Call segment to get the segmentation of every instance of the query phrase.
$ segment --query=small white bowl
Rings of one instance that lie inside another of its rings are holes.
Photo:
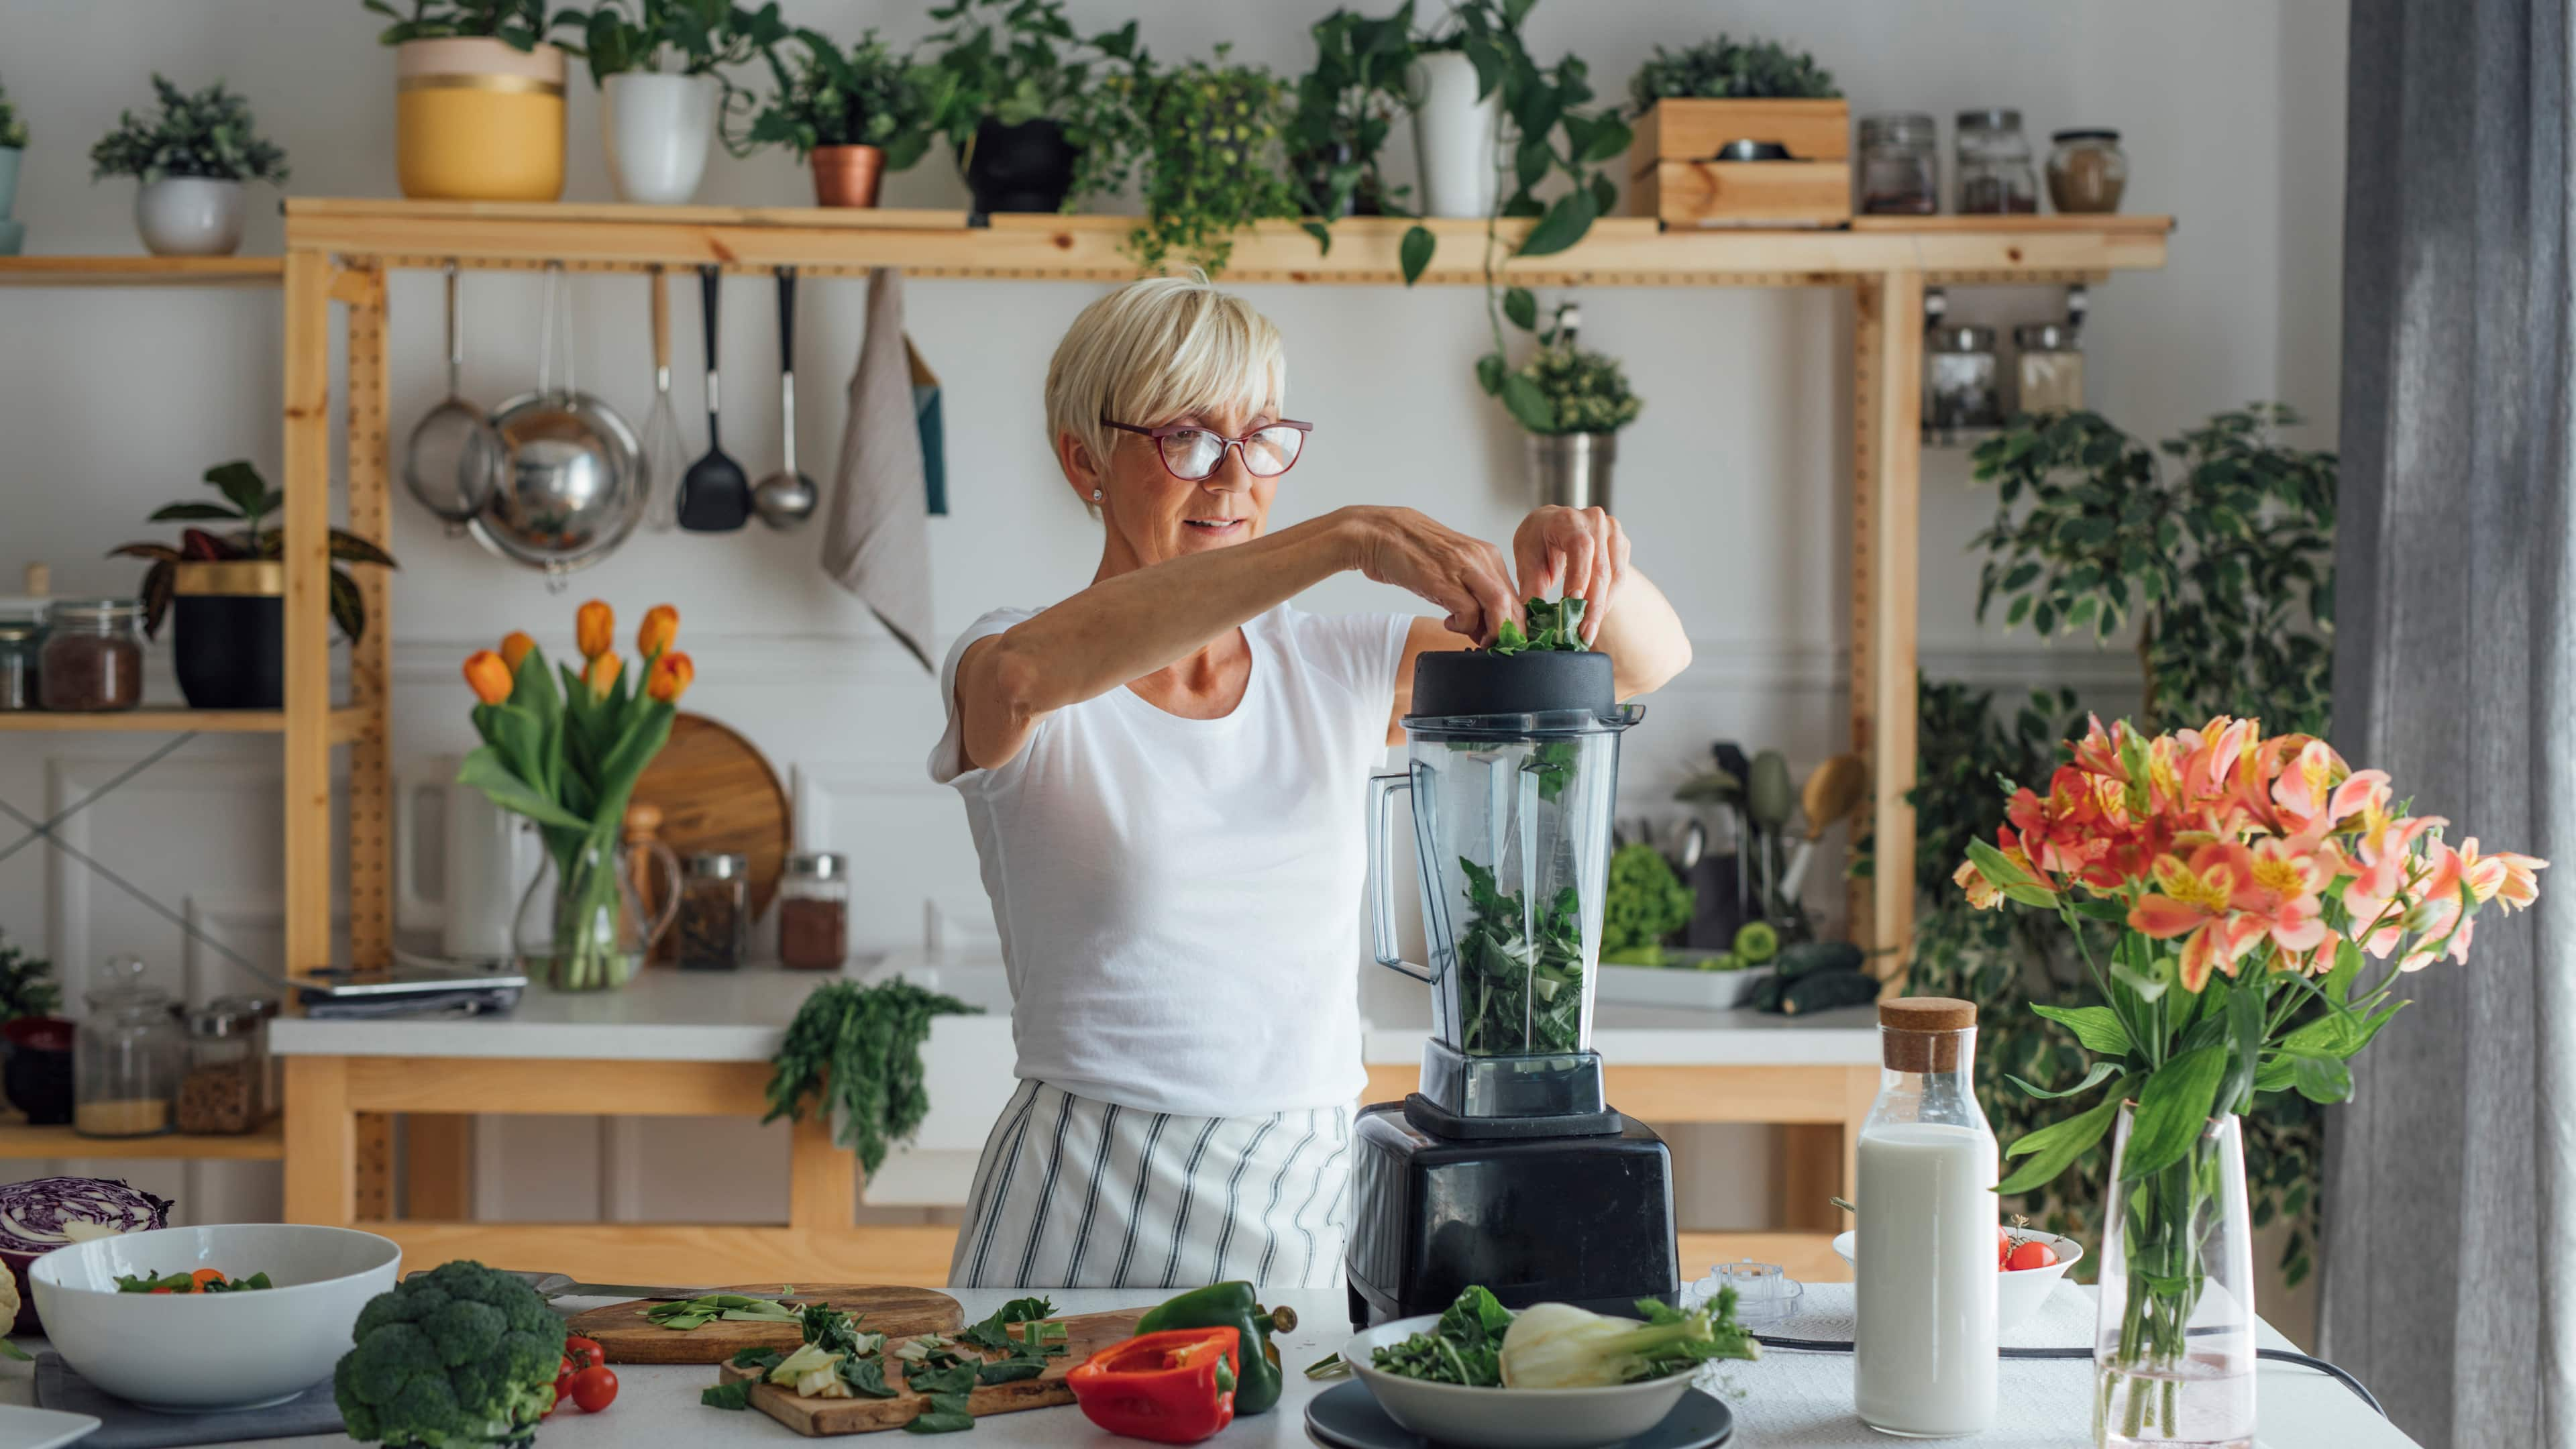
[[[2048,1244],[2058,1254],[2058,1263],[2043,1268],[2008,1271],[1998,1269],[1998,1331],[2012,1331],[2035,1315],[2068,1269],[2084,1256],[2082,1244],[2073,1238],[2026,1230],[2023,1237]],[[1848,1264],[1857,1269],[1856,1232],[1846,1231],[1833,1238],[1832,1249]]]
[[[60,1247],[36,1259],[27,1274],[48,1341],[73,1369],[102,1390],[152,1409],[195,1412],[253,1408],[282,1401],[330,1378],[338,1360],[351,1346],[354,1322],[367,1300],[395,1285],[401,1258],[400,1246],[381,1236],[344,1228],[283,1224],[231,1224],[159,1229]],[[237,1293],[170,1295],[118,1293],[115,1277],[193,1271],[202,1266],[238,1279],[266,1271],[275,1288]]]
[[[1391,1321],[1355,1335],[1343,1349],[1341,1355],[1391,1418],[1408,1430],[1441,1444],[1474,1445],[1481,1449],[1592,1449],[1641,1435],[1663,1421],[1692,1387],[1694,1374],[1684,1373],[1640,1383],[1578,1389],[1529,1389],[1468,1386],[1425,1381],[1384,1373],[1372,1367],[1372,1352],[1436,1326],[1439,1314]]]

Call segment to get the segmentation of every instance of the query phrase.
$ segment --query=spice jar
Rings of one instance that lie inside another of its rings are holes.
[[[1938,212],[1937,129],[1932,116],[1919,113],[1893,113],[1864,117],[1860,123],[1860,196],[1855,210],[1864,215],[1930,215]]]
[[[2127,168],[2117,129],[2069,129],[2052,133],[2053,148],[2046,166],[2050,199],[2056,212],[2070,214],[2101,214],[2117,212],[2125,186]]]
[[[778,952],[782,964],[793,969],[838,970],[846,956],[850,885],[847,857],[835,852],[790,855],[779,893],[778,920]]]
[[[105,962],[91,970],[85,995],[89,1013],[79,1024],[74,1047],[75,1088],[74,1129],[80,1136],[133,1137],[166,1132],[189,1051],[170,995],[148,983],[144,962],[127,956]]]
[[[31,711],[39,707],[39,657],[42,635],[41,623],[34,617],[0,618],[0,712]]]
[[[2038,211],[2038,182],[2030,148],[2022,133],[2020,113],[2012,108],[1961,111],[1957,117],[1956,158],[1957,212],[1964,215],[2031,214]]]
[[[265,1032],[270,1003],[247,997],[222,997],[187,1014],[188,1064],[176,1097],[176,1122],[180,1133],[238,1135],[257,1131],[269,1113],[269,1071]]]
[[[142,603],[131,598],[60,601],[49,611],[40,656],[39,682],[42,707],[48,711],[97,712],[130,710],[140,705],[142,692]]]
[[[2080,410],[2084,405],[2084,361],[2078,328],[2060,322],[2018,325],[2013,332],[2016,351],[2015,410],[2024,413],[2042,413]]]
[[[2003,418],[1996,351],[1996,332],[1992,327],[1964,324],[1942,324],[1927,328],[1924,376],[1923,427],[1927,442],[1954,443],[1960,430],[1998,427]]]
[[[679,938],[678,963],[684,969],[738,970],[747,956],[749,916],[747,857],[732,853],[700,853],[690,857],[681,889],[678,917]]]

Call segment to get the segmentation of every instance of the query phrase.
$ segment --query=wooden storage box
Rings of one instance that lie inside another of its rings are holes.
[[[1630,154],[1629,212],[1676,225],[1841,225],[1851,219],[1850,131],[1848,101],[1795,99],[1719,100],[1660,99],[1637,124]],[[1724,145],[1739,140],[1778,142],[1789,150],[1791,159],[1766,161],[1713,160]]]

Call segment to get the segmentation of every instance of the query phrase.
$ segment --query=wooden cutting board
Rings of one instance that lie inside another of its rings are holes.
[[[652,1301],[630,1301],[584,1311],[568,1320],[569,1333],[596,1339],[610,1363],[665,1364],[716,1364],[746,1348],[767,1346],[790,1351],[802,1341],[799,1325],[714,1320],[686,1332],[660,1327],[642,1315]],[[897,1336],[950,1332],[964,1325],[959,1303],[948,1295],[932,1290],[886,1285],[796,1284],[793,1295],[780,1292],[782,1285],[774,1282],[733,1287],[721,1290],[750,1296],[788,1298],[800,1303],[822,1300],[863,1318],[862,1329]]]
[[[792,841],[789,798],[778,776],[761,752],[738,732],[708,717],[682,712],[675,717],[669,739],[639,777],[631,800],[662,812],[656,837],[674,852],[684,870],[690,856],[699,853],[737,853],[748,857],[748,903],[755,919],[767,910],[778,889]],[[675,926],[654,943],[653,960],[676,960],[679,933]]]
[[[969,1411],[977,1417],[1074,1403],[1073,1393],[1064,1381],[1072,1368],[1102,1350],[1135,1336],[1136,1324],[1148,1307],[1058,1318],[1067,1330],[1066,1353],[1053,1359],[1040,1377],[977,1387],[968,1396]],[[926,1397],[907,1390],[890,1399],[803,1398],[784,1388],[764,1384],[753,1390],[752,1405],[799,1433],[811,1437],[853,1434],[900,1428],[925,1410]],[[902,1340],[891,1338],[886,1346],[889,1385],[899,1384],[901,1364],[891,1356]],[[724,1365],[720,1379],[730,1381],[751,1376],[753,1371]]]

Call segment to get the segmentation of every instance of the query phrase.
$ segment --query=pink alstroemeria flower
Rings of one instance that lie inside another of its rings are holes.
[[[2240,845],[2210,844],[2198,848],[2188,862],[2170,854],[2157,858],[2153,872],[2155,888],[2141,895],[2127,917],[2130,927],[2158,940],[2188,935],[2181,962],[2181,985],[2195,994],[2204,988],[2213,969],[2222,967],[2233,977],[2242,954],[2269,929],[2263,921],[2238,914],[2233,903],[2239,893],[2253,888],[2252,853]]]
[[[2310,738],[2286,764],[2273,782],[2271,795],[2287,833],[2323,833],[2356,815],[2384,807],[2389,796],[2389,777],[2384,771],[2368,770],[2346,773],[2343,760],[2324,742]]]
[[[2460,847],[2463,875],[2478,903],[2501,899],[2507,911],[2530,906],[2536,899],[2536,870],[2547,867],[2548,861],[2511,852],[2481,855],[2478,838],[2470,837]]]
[[[2234,906],[2261,927],[2284,953],[2309,953],[2328,936],[2318,892],[2330,877],[2313,856],[2314,846],[2267,835],[2251,846],[2249,880],[2233,899]]]

